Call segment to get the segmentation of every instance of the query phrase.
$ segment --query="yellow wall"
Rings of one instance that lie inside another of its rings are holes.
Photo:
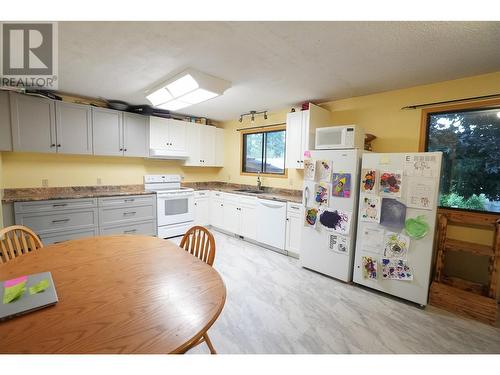
[[[0,201],[1,203],[1,200],[3,195],[3,191],[2,170],[2,165],[3,167],[2,160],[2,154],[0,151]],[[1,205],[0,203],[0,229],[1,228],[3,227],[3,211]]]
[[[20,153],[2,152],[3,169],[0,167],[1,176],[0,180],[3,184],[3,188],[42,187],[42,179],[48,179],[49,186],[78,186],[97,185],[97,178],[101,178],[101,185],[142,184],[144,174],[160,174],[169,173],[180,174],[185,177],[184,181],[188,182],[199,181],[212,181],[219,170],[215,168],[183,167],[179,161],[154,160],[139,158],[132,158],[85,156],[61,155],[34,153]]]
[[[450,100],[498,93],[500,86],[500,72],[488,74],[387,92],[323,103],[321,106],[332,111],[332,124],[336,125],[345,124],[356,124],[362,126],[366,132],[376,135],[377,139],[372,144],[375,152],[409,152],[418,150],[421,110],[400,110],[406,105]],[[268,121],[263,121],[261,115],[257,118],[255,124],[250,124],[249,119],[240,124],[237,120],[225,122],[221,125],[226,131],[225,136],[227,141],[225,145],[225,166],[219,173],[219,180],[227,180],[230,176],[231,182],[255,184],[255,177],[240,176],[240,133],[236,132],[236,128],[285,122],[289,108],[270,114]],[[303,175],[301,171],[289,170],[289,179],[273,178],[264,178],[263,186],[301,188]]]

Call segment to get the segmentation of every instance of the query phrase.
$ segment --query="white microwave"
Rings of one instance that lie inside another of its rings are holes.
[[[363,150],[364,146],[365,133],[362,127],[355,125],[344,125],[338,126],[317,128],[315,138],[315,150],[336,149],[344,149],[357,148]]]

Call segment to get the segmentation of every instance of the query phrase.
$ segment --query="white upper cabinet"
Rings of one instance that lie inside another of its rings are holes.
[[[186,132],[187,130],[185,121],[176,120],[172,119],[167,119],[169,137],[170,147],[171,150],[180,151],[186,151]]]
[[[135,157],[145,157],[149,156],[149,117],[143,115],[124,112],[123,115],[123,146],[124,156]]]
[[[187,124],[188,132],[187,151],[189,156],[185,163],[186,166],[223,167],[224,132],[223,129],[219,129],[211,126],[189,123]]]
[[[11,129],[10,110],[10,106],[9,93],[6,91],[0,91],[0,151],[12,151],[12,138]]]
[[[187,158],[187,151],[188,126],[190,123],[182,121],[151,116],[150,119],[150,156],[155,157],[178,158]]]
[[[293,112],[287,114],[286,136],[286,161],[285,168],[304,169],[304,153],[305,151],[314,149],[315,132],[316,128],[325,126],[329,124],[331,120],[331,113],[320,107],[310,103],[309,110]]]
[[[122,124],[123,118],[122,112],[116,110],[93,107],[92,109],[93,127],[93,135],[94,155],[121,156],[123,155],[123,139],[122,135],[123,128]]]
[[[55,153],[57,149],[55,111],[55,105],[53,100],[26,95],[10,93],[10,111],[13,147],[13,151],[36,152]]]
[[[61,102],[55,102],[56,116],[56,145],[58,153],[79,154],[92,154],[92,130],[91,107],[86,105]]]
[[[219,167],[223,167],[224,163],[224,129],[215,128],[215,161],[214,166]]]

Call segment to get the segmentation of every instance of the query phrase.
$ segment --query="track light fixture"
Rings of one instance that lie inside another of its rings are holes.
[[[258,114],[259,115],[263,114],[264,119],[267,120],[268,118],[267,111],[256,111],[252,110],[252,111],[240,115],[239,123],[243,122],[243,118],[246,116],[250,116],[251,117],[251,121],[252,123],[255,122],[255,118]]]

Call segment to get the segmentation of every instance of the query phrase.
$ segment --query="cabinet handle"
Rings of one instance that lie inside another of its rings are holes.
[[[297,160],[297,163],[300,163],[300,160]]]
[[[286,218],[286,221],[289,221],[289,218]]]
[[[50,147],[52,148],[56,146],[56,144],[51,144]]]
[[[123,200],[125,201],[123,202],[133,202],[136,200],[133,198],[128,198]]]
[[[119,151],[123,151],[123,148],[120,148]]]
[[[125,152],[128,150],[126,148],[122,150]]]
[[[124,233],[132,233],[137,232],[137,229],[133,229],[129,230],[125,230]]]
[[[71,219],[68,218],[64,219],[52,220],[52,223],[56,223],[69,222],[70,220]]]
[[[195,201],[194,206],[197,206],[197,203]]]
[[[221,207],[223,207],[223,204],[221,204]]]
[[[61,147],[61,144],[57,144],[57,147]]]
[[[123,213],[124,217],[126,215],[134,215],[137,213],[134,211],[130,211],[132,212],[125,212]]]
[[[62,207],[67,206],[67,203],[57,203],[59,204],[54,204],[51,206],[56,207]]]

